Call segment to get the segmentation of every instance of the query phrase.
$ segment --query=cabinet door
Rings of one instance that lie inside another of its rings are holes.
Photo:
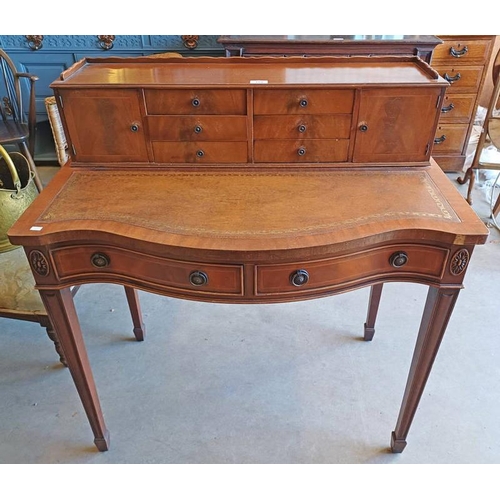
[[[370,89],[361,91],[359,112],[353,157],[353,162],[419,162],[428,161],[439,114],[442,95],[441,89],[401,89]]]
[[[67,127],[68,139],[72,147],[73,161],[98,162],[141,162],[148,161],[146,143],[138,90],[126,89],[112,89],[108,90],[94,89],[60,91],[61,107]]]

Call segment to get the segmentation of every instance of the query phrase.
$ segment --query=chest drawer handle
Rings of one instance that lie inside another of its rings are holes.
[[[302,147],[297,150],[297,154],[300,156],[304,156],[306,153],[306,149],[303,147]]]
[[[110,259],[106,254],[100,253],[94,253],[91,258],[91,262],[94,267],[99,268],[103,268],[108,267],[110,263]]]
[[[193,98],[192,101],[192,105],[193,107],[197,107],[200,106],[200,100],[197,98]]]
[[[290,279],[291,284],[294,286],[299,287],[304,285],[308,283],[309,279],[309,275],[307,271],[302,269],[300,269],[291,274]]]
[[[463,47],[465,48],[458,50],[453,47],[450,48],[450,54],[454,57],[459,58],[467,54],[468,52],[468,47],[466,46]]]
[[[190,273],[189,278],[190,283],[194,286],[203,286],[208,284],[208,275],[202,271],[194,271]]]
[[[202,126],[198,125],[196,127],[195,125],[194,132],[197,134],[201,133],[203,130]]]
[[[300,133],[304,133],[307,129],[306,125],[302,124],[298,126],[298,130]]]
[[[449,73],[445,73],[443,76],[443,78],[447,80],[448,82],[452,84],[457,81],[461,79],[461,75],[462,74],[458,73],[454,76],[451,76],[447,74]]]
[[[308,100],[304,98],[302,99],[300,99],[299,103],[300,107],[307,107],[308,105]]]
[[[389,260],[390,264],[395,268],[400,268],[407,264],[408,260],[408,255],[404,252],[397,252],[393,254],[392,254]]]
[[[455,108],[455,106],[452,102],[449,106],[444,107],[441,109],[442,113],[447,113],[451,111]]]
[[[434,139],[434,144],[439,144],[443,143],[446,139],[446,135],[443,134],[442,136]]]
[[[133,123],[130,127],[130,130],[133,132],[138,132],[139,130],[139,125],[137,123]]]
[[[205,154],[203,150],[199,150],[196,152],[196,156],[199,158],[202,158]]]

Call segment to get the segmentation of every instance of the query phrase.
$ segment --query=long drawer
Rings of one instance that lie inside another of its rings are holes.
[[[171,89],[167,90],[157,89],[147,89],[144,91],[147,114],[152,115],[168,115],[207,114],[245,115],[247,110],[246,101],[246,91],[238,89]]]
[[[473,115],[476,98],[475,94],[452,94],[446,94],[441,108],[440,123],[469,123]]]
[[[458,60],[463,64],[477,63],[482,64],[486,63],[487,58],[492,40],[470,40],[457,38],[452,40],[446,40],[435,48],[432,59],[435,62],[449,64],[447,63],[453,64]]]
[[[152,141],[247,141],[247,120],[245,116],[220,116],[216,115],[208,116],[203,115],[191,116],[166,116],[156,115],[147,117],[150,137]]]
[[[331,140],[268,140],[270,141],[259,140],[255,141],[254,148],[254,158],[255,162],[274,162],[278,163],[295,162],[346,162],[348,157],[349,139],[333,139]]]
[[[351,115],[347,114],[340,114],[338,115],[265,115],[255,116],[254,121],[254,139],[320,139],[349,138],[351,125]]]
[[[444,123],[439,125],[437,129],[433,147],[433,155],[437,155],[445,153],[450,154],[450,153],[461,154],[464,147],[465,141],[469,128],[468,124],[448,124]]]
[[[254,274],[256,295],[305,294],[320,290],[327,290],[339,285],[350,284],[368,278],[387,276],[397,273],[416,274],[433,278],[440,278],[444,272],[444,268],[448,254],[448,250],[436,247],[412,245],[397,246],[393,244],[383,248],[364,251],[348,256],[342,256],[337,258],[288,264],[262,265],[257,266]]]
[[[267,90],[258,90],[254,91],[254,115],[286,114],[352,114],[354,98],[354,91],[350,90],[334,90],[302,89],[278,90],[269,89]]]
[[[453,92],[476,93],[478,90],[480,85],[483,72],[483,67],[477,66],[472,66],[450,65],[445,66],[439,65],[435,65],[434,68],[443,78],[449,82],[451,87],[447,92]]]
[[[110,280],[114,276],[141,280],[174,290],[189,291],[208,294],[227,295],[243,295],[243,266],[235,265],[218,265],[195,262],[187,262],[152,256],[114,247],[102,247],[95,245],[69,247],[53,250],[52,255],[57,273],[60,280],[82,277],[97,276],[101,279],[107,276]]]
[[[215,141],[211,142],[152,142],[155,163],[246,163],[248,160],[248,146],[247,142],[230,142]]]

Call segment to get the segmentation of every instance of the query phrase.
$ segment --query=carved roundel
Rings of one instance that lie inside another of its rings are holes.
[[[32,268],[34,272],[41,276],[46,276],[49,274],[50,268],[47,260],[45,256],[41,252],[37,250],[32,250],[29,255],[29,260]]]
[[[462,249],[455,253],[452,259],[450,266],[450,270],[451,274],[457,276],[461,274],[466,270],[469,260],[470,256],[468,250]]]

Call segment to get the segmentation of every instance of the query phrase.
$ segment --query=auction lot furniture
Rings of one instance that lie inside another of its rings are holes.
[[[210,302],[243,303],[287,302],[321,297],[372,285],[364,339],[372,339],[383,282],[410,281],[430,286],[398,422],[390,440],[393,452],[403,451],[410,426],[464,278],[475,245],[486,242],[488,231],[429,155],[447,83],[420,59],[411,57],[361,58],[266,58],[89,59],[78,63],[53,84],[70,146],[71,161],[66,164],[8,234],[14,243],[23,245],[45,305],[58,335],[100,451],[108,450],[109,439],[69,287],[76,284],[103,282],[120,284],[173,297]]]

